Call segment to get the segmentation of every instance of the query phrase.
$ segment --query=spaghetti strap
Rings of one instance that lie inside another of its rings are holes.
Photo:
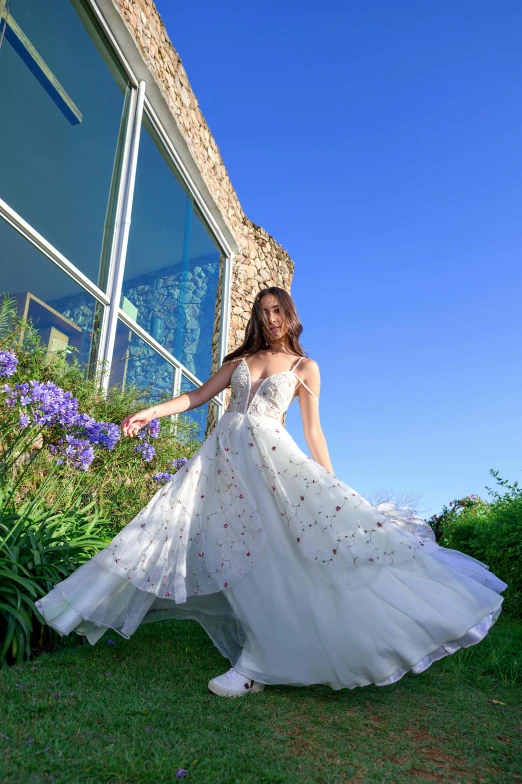
[[[296,370],[295,369],[299,364],[304,357],[302,355],[295,363],[291,368],[292,371]]]
[[[319,400],[315,394],[312,391],[300,377],[296,374],[300,384],[302,384],[313,397],[314,397],[318,404],[319,404]]]
[[[298,382],[304,386],[310,394],[314,397],[319,405],[319,401],[317,397],[307,385],[300,377],[297,373],[295,373],[295,369],[304,357],[302,355],[297,361],[292,368],[292,372],[294,372],[298,380]]]
[[[224,361],[222,364],[222,365],[231,363],[232,362],[241,361],[245,358],[242,356],[240,357],[236,357],[230,360]]]

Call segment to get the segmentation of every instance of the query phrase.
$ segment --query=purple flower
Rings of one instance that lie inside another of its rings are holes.
[[[158,438],[160,431],[160,423],[158,419],[152,419],[151,421],[141,428],[140,433],[139,431],[138,436],[141,440],[146,437],[154,438]]]
[[[189,461],[184,457],[179,457],[181,458],[176,458],[167,465],[171,465],[177,470],[178,470]]]
[[[171,480],[174,476],[174,474],[166,472],[160,472],[153,475],[152,479],[157,482],[163,484]]]
[[[175,778],[180,778],[186,775],[187,775],[187,770],[181,768],[177,770],[175,776],[177,777]]]
[[[87,470],[91,464],[94,458],[94,449],[88,440],[76,438],[69,434],[64,438],[60,439],[57,445],[49,445],[50,452],[59,456],[57,463],[62,464],[71,465],[82,470]]]
[[[30,417],[26,414],[24,414],[19,417],[19,427],[22,429],[26,427],[30,424]]]
[[[32,421],[41,426],[47,426],[60,425],[67,428],[75,424],[75,420],[78,415],[78,400],[69,392],[65,392],[51,381],[43,382],[32,381],[14,385],[14,389],[3,388],[10,394],[5,402],[6,406],[11,408],[18,404],[24,407],[28,407],[32,417]]]
[[[148,462],[152,460],[156,453],[154,447],[150,444],[146,443],[142,443],[135,446],[134,453],[141,454],[143,462]]]
[[[11,352],[6,350],[0,350],[0,378],[6,378],[12,375],[16,372],[16,365],[18,364],[18,360],[15,355]]]
[[[109,450],[113,449],[121,436],[118,426],[112,423],[104,422],[97,422],[91,417],[85,414],[82,414],[77,417],[75,424],[82,429],[82,434],[94,445],[100,445]]]

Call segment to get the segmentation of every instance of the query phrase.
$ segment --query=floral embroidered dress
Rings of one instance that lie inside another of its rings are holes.
[[[304,454],[281,423],[300,383],[313,396],[296,371],[300,358],[290,369],[253,382],[246,359],[241,358],[233,369],[229,407],[197,453],[156,493],[145,508],[100,552],[35,603],[48,624],[64,635],[76,630],[94,644],[109,627],[128,639],[141,623],[168,618],[193,619],[201,623],[219,650],[241,674],[267,684],[326,684],[334,688],[392,684],[409,671],[422,672],[435,660],[481,641],[500,614],[506,584],[489,571],[488,566],[460,552],[437,546],[430,526],[409,512],[386,504],[372,506],[353,489]]]

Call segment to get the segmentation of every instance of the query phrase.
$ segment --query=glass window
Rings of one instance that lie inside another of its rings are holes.
[[[211,374],[212,338],[219,321],[216,313],[221,254],[201,215],[179,180],[174,166],[156,135],[149,121],[145,118],[140,141],[131,227],[124,275],[122,308],[199,379],[205,379]]]
[[[174,378],[174,367],[162,357],[150,346],[125,325],[122,321],[118,321],[112,364],[110,380],[110,385],[119,385],[123,390],[127,386],[133,386],[144,390],[146,400],[151,404],[173,398]]]
[[[0,279],[0,290],[17,300],[19,315],[31,320],[49,351],[66,350],[68,358],[76,357],[78,361],[85,365],[90,361],[94,364],[94,344],[99,332],[102,308],[93,298],[5,221],[0,218],[0,247],[2,254],[2,271]]]
[[[105,288],[105,263],[99,264],[103,249],[109,244],[106,235],[111,231],[113,198],[121,146],[120,130],[126,85],[87,12],[78,0],[13,0],[0,52],[0,104],[2,116],[2,157],[0,173],[0,197],[94,282]]]
[[[212,400],[198,408],[192,409],[183,413],[182,415],[197,424],[198,428],[197,437],[201,440],[208,436],[215,425],[217,420],[217,405]],[[180,394],[187,392],[194,391],[197,387],[182,373]]]

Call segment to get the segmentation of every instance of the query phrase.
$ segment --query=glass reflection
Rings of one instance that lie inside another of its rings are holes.
[[[126,84],[82,3],[68,0],[14,0],[10,6],[9,19],[0,51],[0,104],[2,116],[2,159],[0,177],[0,197],[96,284],[105,289],[105,267],[100,273],[100,258],[104,244],[104,235],[111,232],[113,193],[118,173],[118,148]]]
[[[212,340],[215,328],[220,327],[216,317],[218,280],[221,266],[221,254],[198,209],[183,187],[173,166],[147,118],[145,118],[141,135],[132,218],[123,285],[123,309],[198,378],[206,378],[211,374]]]
[[[183,412],[182,416],[187,418],[197,424],[197,438],[204,440],[209,434],[211,429],[215,426],[217,419],[217,413],[218,407],[213,400],[198,408]],[[193,391],[198,388],[182,373],[181,384],[181,389],[180,394]]]
[[[116,385],[124,390],[129,385],[143,390],[145,399],[148,405],[173,397],[174,375],[174,368],[151,347],[122,322],[118,320],[110,379],[110,386]]]
[[[86,292],[5,221],[0,217],[0,246],[2,257],[2,271],[0,277],[0,291],[8,294],[16,300],[19,315],[32,321],[42,340],[48,347],[48,354],[64,349],[70,362],[74,355],[83,366],[94,362],[94,339],[98,336],[102,307]]]

